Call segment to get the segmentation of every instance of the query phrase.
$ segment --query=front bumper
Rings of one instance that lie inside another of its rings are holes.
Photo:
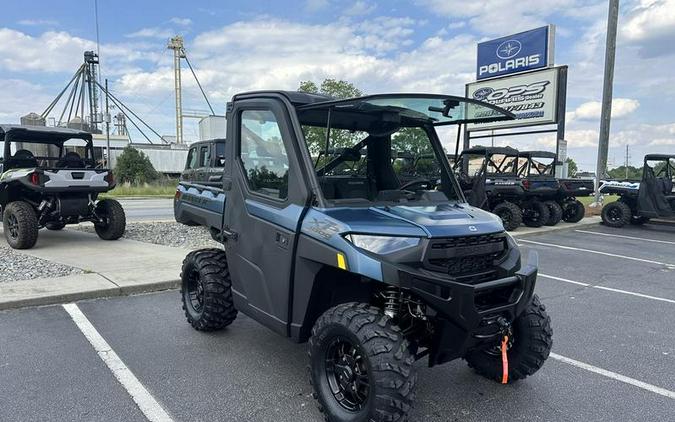
[[[464,356],[468,351],[494,344],[502,333],[497,321],[502,318],[511,324],[531,302],[536,282],[538,266],[538,255],[534,252],[530,252],[526,265],[522,266],[514,275],[471,285],[454,281],[422,271],[412,269],[394,264],[387,264],[384,274],[397,277],[400,287],[409,290],[427,304],[436,314],[432,319],[434,326],[434,332],[429,352],[429,366],[440,364]]]

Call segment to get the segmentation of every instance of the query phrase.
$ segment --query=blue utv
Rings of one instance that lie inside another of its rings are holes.
[[[426,358],[430,367],[462,357],[478,374],[505,384],[534,374],[546,361],[552,344],[551,321],[534,291],[537,275],[537,257],[533,252],[523,265],[517,244],[505,231],[499,217],[468,204],[446,159],[436,127],[512,119],[513,114],[486,103],[448,95],[388,94],[341,100],[299,92],[268,91],[237,94],[227,108],[227,139],[221,188],[183,182],[178,187],[175,200],[176,219],[205,225],[224,248],[192,251],[183,262],[181,295],[187,321],[197,330],[209,331],[231,326],[239,311],[295,342],[309,342],[310,379],[320,411],[331,421],[406,421],[413,404],[417,379],[415,361]],[[411,160],[402,165],[399,158],[409,153],[419,158],[420,168],[410,169]]]

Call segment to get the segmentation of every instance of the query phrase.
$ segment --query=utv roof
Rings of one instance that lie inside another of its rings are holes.
[[[522,157],[526,158],[530,157],[545,158],[556,158],[556,154],[554,152],[546,151],[520,151],[519,154]]]
[[[675,159],[675,154],[648,154],[643,158],[646,160],[651,160],[655,161],[664,160]]]
[[[436,126],[452,124],[483,123],[516,119],[514,114],[492,104],[468,98],[448,95],[417,93],[389,93],[387,94],[378,94],[339,100],[333,99],[321,101],[316,101],[320,98],[311,98],[315,101],[298,107],[300,111],[320,112],[325,113],[329,110],[335,110],[342,113],[358,112],[375,113],[389,112],[398,113],[404,119],[426,120]]]
[[[510,147],[491,147],[477,146],[462,151],[461,154],[464,155],[478,155],[499,154],[511,156],[520,154],[518,150]]]
[[[92,134],[85,131],[67,128],[40,126],[16,125],[0,125],[0,137],[4,138],[7,134],[20,141],[47,143],[61,143],[73,138],[83,139],[88,140],[92,140]]]
[[[265,90],[263,91],[253,91],[236,94],[233,98],[233,100],[245,99],[252,97],[258,98],[266,95],[273,96],[278,96],[280,95],[285,97],[292,103],[297,106],[312,104],[322,102],[333,101],[336,99],[329,96],[298,91],[283,91],[279,90],[275,91],[271,90]]]

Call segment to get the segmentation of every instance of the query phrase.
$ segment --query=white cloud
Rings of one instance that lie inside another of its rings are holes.
[[[316,12],[324,9],[329,5],[329,1],[327,0],[306,0],[305,3],[305,9],[310,12]]]
[[[74,72],[82,61],[83,51],[95,49],[95,42],[81,38],[72,36],[66,32],[47,31],[38,37],[34,37],[21,32],[5,28],[0,28],[0,67],[12,71],[70,71]]]
[[[434,13],[453,18],[467,19],[471,26],[485,34],[496,35],[504,35],[548,24],[547,18],[556,13],[563,13],[589,3],[578,0],[517,1],[504,0],[469,1],[461,0],[417,0],[418,4],[428,8]]]
[[[17,22],[19,25],[28,26],[56,26],[59,24],[58,21],[50,19],[24,19]]]
[[[171,23],[182,26],[188,26],[192,24],[192,20],[189,18],[172,17],[169,21]]]
[[[41,113],[51,100],[51,96],[40,86],[21,79],[0,79],[0,90],[3,94],[3,98],[11,98],[11,101],[0,101],[0,123],[14,123],[18,122],[20,117],[31,112]]]
[[[345,15],[352,16],[360,16],[369,14],[373,12],[377,7],[376,5],[362,0],[357,0],[355,3],[344,11]]]
[[[573,111],[566,114],[566,119],[568,123],[575,120],[598,120],[601,116],[602,105],[600,101],[591,101],[582,104]],[[620,118],[628,116],[634,113],[640,105],[639,100],[624,98],[615,98],[612,102],[612,118]]]
[[[126,35],[126,37],[131,38],[150,38],[167,39],[174,35],[176,35],[169,29],[165,28],[153,27],[148,28],[143,28],[139,30],[132,33]]]
[[[650,146],[675,146],[675,137],[671,138],[659,138],[655,139],[648,144]]]
[[[652,57],[675,52],[675,46],[673,42],[675,38],[675,0],[644,0],[628,14],[621,26],[621,34],[626,41],[639,47],[640,54],[645,57]]]

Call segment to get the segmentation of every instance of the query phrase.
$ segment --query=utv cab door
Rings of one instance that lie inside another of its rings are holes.
[[[662,217],[666,218],[675,216],[675,195],[673,195],[673,167],[672,160],[665,159],[661,160],[645,160],[643,170],[643,174],[638,193],[638,212],[640,216],[652,218]]]
[[[282,335],[288,335],[289,311],[289,297],[293,272],[294,252],[300,221],[307,203],[309,191],[302,177],[299,165],[297,144],[288,109],[281,99],[237,99],[228,117],[227,156],[234,158],[225,160],[224,189],[229,190],[225,208],[223,230],[229,269],[231,273],[235,305],[238,309]]]

